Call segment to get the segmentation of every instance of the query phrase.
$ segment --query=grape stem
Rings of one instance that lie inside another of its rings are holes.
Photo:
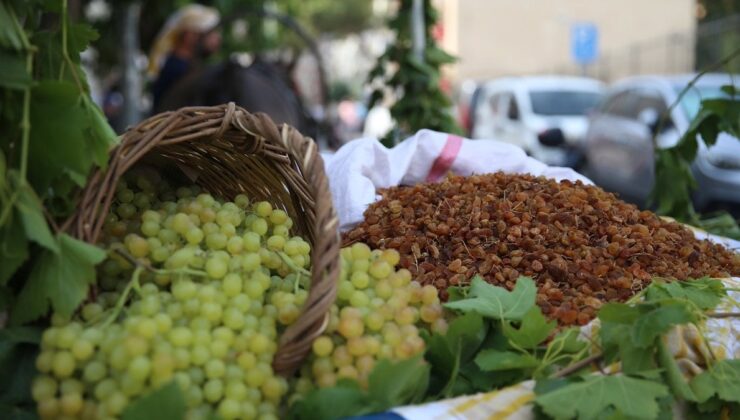
[[[277,252],[278,255],[289,268],[293,271],[299,274],[303,274],[310,277],[311,276],[311,272],[295,264],[295,262],[286,254],[282,252]]]
[[[110,250],[123,258],[136,267],[141,267],[155,274],[185,274],[194,276],[205,277],[209,276],[205,271],[190,269],[185,267],[176,269],[159,269],[152,267],[152,266],[137,259],[131,255],[119,244],[115,244],[111,246]]]
[[[131,279],[117,301],[115,306],[112,312],[106,320],[101,324],[101,328],[105,328],[112,324],[118,317],[126,302],[131,291],[133,287],[139,288],[139,278],[141,273],[145,268],[141,265],[137,265],[132,275]]]
[[[556,372],[550,377],[555,378],[561,378],[570,375],[570,374],[578,371],[583,368],[592,364],[596,364],[602,360],[604,356],[603,353],[599,352],[579,361]]]
[[[710,318],[740,318],[740,312],[709,312],[711,313],[706,313],[706,316]]]

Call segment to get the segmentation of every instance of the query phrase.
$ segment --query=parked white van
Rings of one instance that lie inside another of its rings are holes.
[[[604,84],[594,79],[562,76],[524,76],[497,79],[481,84],[477,99],[473,109],[471,137],[478,139],[495,139],[515,144],[521,147],[533,157],[550,165],[575,167],[580,163],[582,154],[579,146],[587,129],[587,113],[598,104],[604,90]],[[553,143],[551,135],[546,141],[541,141],[540,135],[552,129],[559,129],[562,133],[562,141]]]

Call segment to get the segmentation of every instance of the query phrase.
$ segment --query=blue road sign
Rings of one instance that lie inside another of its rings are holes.
[[[598,53],[598,29],[595,24],[587,22],[580,22],[572,25],[571,32],[571,52],[573,60],[579,64],[588,64],[596,60]]]

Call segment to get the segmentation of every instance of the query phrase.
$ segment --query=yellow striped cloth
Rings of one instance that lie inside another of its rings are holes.
[[[446,419],[469,420],[496,420],[500,419],[521,420],[534,418],[531,402],[535,396],[533,391],[534,381],[530,380],[496,391],[449,399],[421,405],[401,407],[391,410],[408,420],[439,420]],[[670,331],[665,338],[668,347],[676,359],[684,375],[689,378],[701,373],[711,352],[719,359],[730,358],[740,358],[740,323],[737,319],[727,318],[711,318],[697,328],[693,326],[679,326]],[[740,312],[740,278],[724,279],[728,289],[736,289],[730,291],[728,298],[723,300],[716,310],[718,312]],[[598,319],[583,328],[581,337],[590,342],[589,338],[598,332]],[[619,365],[610,366],[607,370],[618,371]]]

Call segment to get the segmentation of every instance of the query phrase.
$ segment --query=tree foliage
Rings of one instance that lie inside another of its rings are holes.
[[[439,17],[430,0],[424,0],[424,25],[426,44],[423,51],[423,60],[419,60],[413,53],[411,21],[412,0],[401,0],[397,14],[389,22],[389,26],[395,33],[395,40],[379,58],[376,66],[370,73],[369,82],[379,82],[380,86],[373,92],[370,103],[370,108],[384,97],[386,86],[392,90],[397,99],[390,110],[397,127],[382,141],[388,146],[392,145],[401,137],[425,128],[450,133],[463,133],[457,124],[449,111],[452,104],[449,98],[440,88],[440,69],[443,65],[453,63],[456,59],[438,47],[432,35],[432,30]]]

